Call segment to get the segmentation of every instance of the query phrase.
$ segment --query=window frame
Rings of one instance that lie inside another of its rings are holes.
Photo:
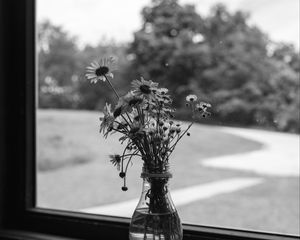
[[[0,35],[3,36],[0,46],[4,54],[0,54],[0,98],[0,124],[1,130],[0,143],[0,238],[5,236],[9,239],[17,239],[21,236],[30,238],[30,234],[37,233],[71,238],[90,239],[101,238],[101,236],[110,236],[110,239],[128,239],[128,231],[130,219],[126,218],[95,215],[81,213],[39,208],[35,207],[36,203],[36,167],[35,163],[36,155],[35,135],[36,115],[36,91],[35,87],[36,71],[36,52],[35,45],[36,41],[35,30],[36,21],[35,16],[35,0],[3,0],[0,4]],[[260,232],[211,227],[187,224],[183,224],[184,240],[204,239],[208,240],[212,239],[251,240],[260,239],[267,240],[300,239],[296,236]],[[43,239],[40,234],[36,239]],[[15,66],[18,66],[16,71]]]

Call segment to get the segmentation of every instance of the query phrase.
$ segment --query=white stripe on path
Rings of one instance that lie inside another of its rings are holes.
[[[222,194],[229,193],[236,191],[259,184],[264,180],[257,178],[231,178],[225,180],[202,184],[181,189],[171,191],[173,201],[177,207],[188,204],[192,202]],[[138,202],[138,198],[118,203],[89,208],[80,210],[80,211],[88,213],[108,215],[115,216],[127,217],[131,217],[134,210]]]
[[[282,133],[259,130],[224,127],[220,129],[221,131],[236,135],[256,141],[260,142],[264,145],[263,148],[256,151],[233,155],[216,157],[199,162],[202,165],[210,167],[241,170],[266,175],[299,177],[300,168],[299,163],[299,135],[295,134]]]

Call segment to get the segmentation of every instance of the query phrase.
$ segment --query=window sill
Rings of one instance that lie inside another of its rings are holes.
[[[25,226],[15,231],[14,226],[4,232],[0,230],[0,239],[5,232],[7,238],[3,239],[39,239],[43,240],[56,239],[68,240],[75,239],[97,239],[101,236],[106,239],[104,236],[110,235],[109,240],[128,240],[128,228],[130,219],[106,216],[101,216],[71,212],[65,212],[47,209],[40,209],[34,208],[29,210],[25,222],[31,227]],[[295,240],[300,238],[296,236],[292,236],[259,232],[211,227],[187,224],[183,224],[184,231],[184,236],[183,240]]]
[[[0,240],[2,239],[9,240],[50,240],[77,240],[74,238],[68,238],[55,235],[42,234],[40,233],[25,231],[11,229],[8,229],[4,230],[0,230]]]
[[[223,235],[222,231],[214,232],[207,232],[207,229],[201,233],[195,234],[195,227],[199,232],[199,228],[197,225],[196,227],[190,226],[186,226],[185,231],[186,233],[183,240],[187,239],[190,240],[201,240],[199,239],[208,240],[226,240],[243,239],[248,240],[252,239],[263,240],[267,239],[274,240],[281,240],[300,239],[297,237],[291,237],[277,236],[279,237],[273,236],[267,236],[264,234],[259,235],[257,233],[255,238],[248,233],[244,233],[242,237],[240,234],[234,234],[232,231],[232,235]],[[12,229],[2,229],[0,232],[0,240],[55,240],[81,240],[78,238],[72,238],[59,236],[29,231]],[[121,238],[117,240],[122,240]]]

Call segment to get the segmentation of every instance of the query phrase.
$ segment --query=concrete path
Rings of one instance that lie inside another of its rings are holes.
[[[271,132],[262,130],[258,130],[224,127],[219,129],[224,132],[236,135],[262,143],[265,146],[261,149],[256,151],[245,153],[218,157],[200,162],[203,166],[218,168],[242,170],[245,171],[253,172],[265,175],[283,176],[288,176],[299,177],[300,168],[299,165],[299,135],[294,134]]]
[[[236,135],[262,143],[264,147],[256,151],[207,159],[199,163],[206,167],[209,167],[240,170],[245,171],[258,173],[264,175],[299,177],[299,135],[294,134],[280,133],[259,130],[225,127],[220,127],[220,131]],[[208,183],[177,190],[172,190],[172,199],[177,207],[203,199],[240,190],[245,188],[254,186],[263,182],[263,178],[233,178],[224,180]],[[138,203],[138,199],[133,199],[128,201],[80,210],[83,212],[96,214],[100,214],[116,216],[130,217]]]
[[[173,201],[177,207],[193,202],[221,194],[229,193],[240,190],[245,188],[254,186],[262,182],[262,179],[258,178],[232,178],[229,179],[193,186],[187,188],[176,190],[172,190],[171,194]],[[108,215],[114,216],[131,217],[132,214],[137,204],[139,199],[134,199],[123,202],[85,209],[80,210],[80,211],[88,213]]]

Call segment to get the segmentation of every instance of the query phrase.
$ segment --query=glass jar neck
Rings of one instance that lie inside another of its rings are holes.
[[[147,173],[143,172],[141,175],[143,179],[143,185],[142,194],[140,200],[140,204],[147,208],[152,213],[165,213],[170,211],[173,212],[175,211],[172,201],[170,197],[169,186],[169,179],[172,175],[168,172],[158,173]]]
[[[172,174],[170,172],[156,173],[152,173],[144,172],[144,170],[141,174],[141,178],[145,179],[146,178],[156,178],[167,179],[172,178]]]
[[[145,162],[142,169],[141,177],[144,178],[171,178],[172,176],[172,174],[168,171],[169,169],[168,165],[163,168],[156,168],[147,166],[147,165]]]
[[[169,183],[169,178],[171,178],[172,174],[168,172],[157,174],[151,174],[142,172],[141,176],[143,179],[143,191],[149,191],[149,189],[152,194],[160,195],[164,195],[168,193]]]

